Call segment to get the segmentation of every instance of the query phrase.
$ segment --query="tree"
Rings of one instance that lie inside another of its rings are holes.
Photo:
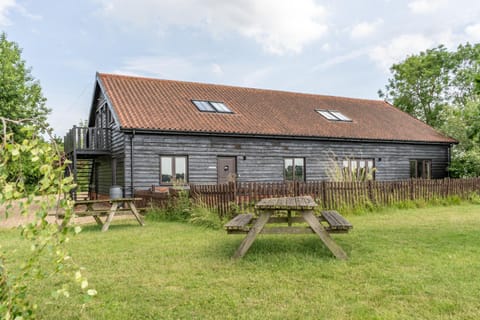
[[[460,108],[448,106],[445,110],[442,119],[442,124],[439,128],[441,132],[453,137],[459,141],[458,145],[453,146],[452,153],[452,159],[450,167],[450,172],[453,177],[475,177],[480,176],[480,102],[470,100],[465,104],[464,108]]]
[[[448,105],[455,105],[461,107],[469,101],[475,93],[475,78],[480,72],[480,44],[473,45],[467,44],[458,46],[456,51],[450,52],[442,45],[408,57],[403,61],[390,67],[393,77],[389,79],[384,91],[379,90],[379,96],[387,100],[397,107],[436,128],[441,125],[440,118],[442,112]]]
[[[8,41],[5,33],[0,33],[0,117],[16,121],[20,121],[24,119],[29,119],[37,124],[38,129],[44,132],[48,129],[47,116],[50,111],[45,105],[46,100],[42,94],[39,82],[33,78],[30,71],[25,62],[21,57],[21,50],[15,42]],[[21,162],[25,160],[20,158],[16,165],[16,167],[12,166],[9,174],[11,178],[17,177],[24,181],[26,188],[31,189],[37,184],[41,176],[41,174],[35,166],[28,166],[28,162]],[[22,126],[14,122],[9,122],[9,129],[13,134],[13,139],[20,142],[26,137],[26,133],[22,130]],[[5,123],[0,122],[0,130],[4,131]]]
[[[465,177],[480,176],[480,44],[470,45],[472,44],[459,45],[456,51],[447,51],[443,45],[408,57],[402,62],[391,66],[392,77],[388,81],[384,91],[379,90],[379,96],[384,98],[402,110],[424,121],[438,130],[458,140],[459,144],[452,147],[452,159],[450,170],[452,177]]]
[[[14,120],[27,119],[33,119],[39,124],[41,128],[47,128],[47,116],[51,110],[45,106],[46,100],[42,93],[39,82],[32,76],[30,68],[27,68],[25,62],[21,56],[22,51],[15,42],[8,41],[7,37],[5,33],[0,33],[0,116],[6,118]],[[11,129],[18,142],[26,135],[20,130],[21,126],[12,123]],[[0,129],[3,130],[3,124],[0,122]]]

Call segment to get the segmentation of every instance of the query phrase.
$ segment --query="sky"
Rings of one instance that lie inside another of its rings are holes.
[[[0,0],[0,31],[6,32],[9,40],[17,42],[23,50],[22,55],[34,77],[40,81],[47,104],[52,110],[49,121],[57,135],[63,136],[69,128],[88,118],[96,72],[126,74],[176,80],[191,81],[369,99],[378,99],[378,90],[384,88],[391,75],[389,69],[392,64],[401,62],[409,55],[443,44],[452,51],[460,44],[480,42],[480,0],[366,0],[362,1],[332,0],[139,0],[132,1],[122,0]]]

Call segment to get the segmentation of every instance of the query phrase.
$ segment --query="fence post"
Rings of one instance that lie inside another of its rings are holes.
[[[326,186],[326,182],[324,179],[322,182],[322,203],[323,209],[326,209],[327,207],[327,201]]]
[[[414,180],[412,179],[410,179],[409,185],[410,189],[409,187],[410,195],[410,200],[413,201],[415,200],[414,184]]]
[[[367,185],[367,190],[368,196],[372,204],[375,205],[376,203],[375,195],[374,194],[373,189],[373,185],[372,187],[373,182],[372,180],[368,180]]]
[[[446,178],[446,197],[449,197],[450,195],[450,179],[448,178]]]

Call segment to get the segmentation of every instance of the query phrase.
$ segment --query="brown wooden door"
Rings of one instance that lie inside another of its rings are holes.
[[[236,177],[236,157],[231,157],[219,156],[217,159],[217,182],[218,184],[222,184],[235,181]]]

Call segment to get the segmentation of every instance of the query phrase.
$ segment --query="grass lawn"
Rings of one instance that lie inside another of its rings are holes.
[[[31,289],[40,305],[40,319],[480,319],[480,205],[465,204],[457,206],[402,210],[389,209],[381,212],[347,217],[355,227],[351,233],[333,236],[351,258],[347,261],[337,261],[314,235],[260,235],[242,261],[234,262],[229,259],[243,238],[243,235],[228,235],[222,230],[208,230],[188,224],[150,221],[142,228],[134,221],[114,221],[108,233],[100,233],[98,226],[87,226],[81,234],[73,238],[70,244],[74,258],[87,269],[88,282],[98,291],[98,296],[82,308],[80,299],[74,296],[69,299],[55,300],[48,296],[53,287],[48,281]],[[14,255],[21,258],[24,246],[14,231],[0,230],[0,243],[8,250],[20,248]]]

